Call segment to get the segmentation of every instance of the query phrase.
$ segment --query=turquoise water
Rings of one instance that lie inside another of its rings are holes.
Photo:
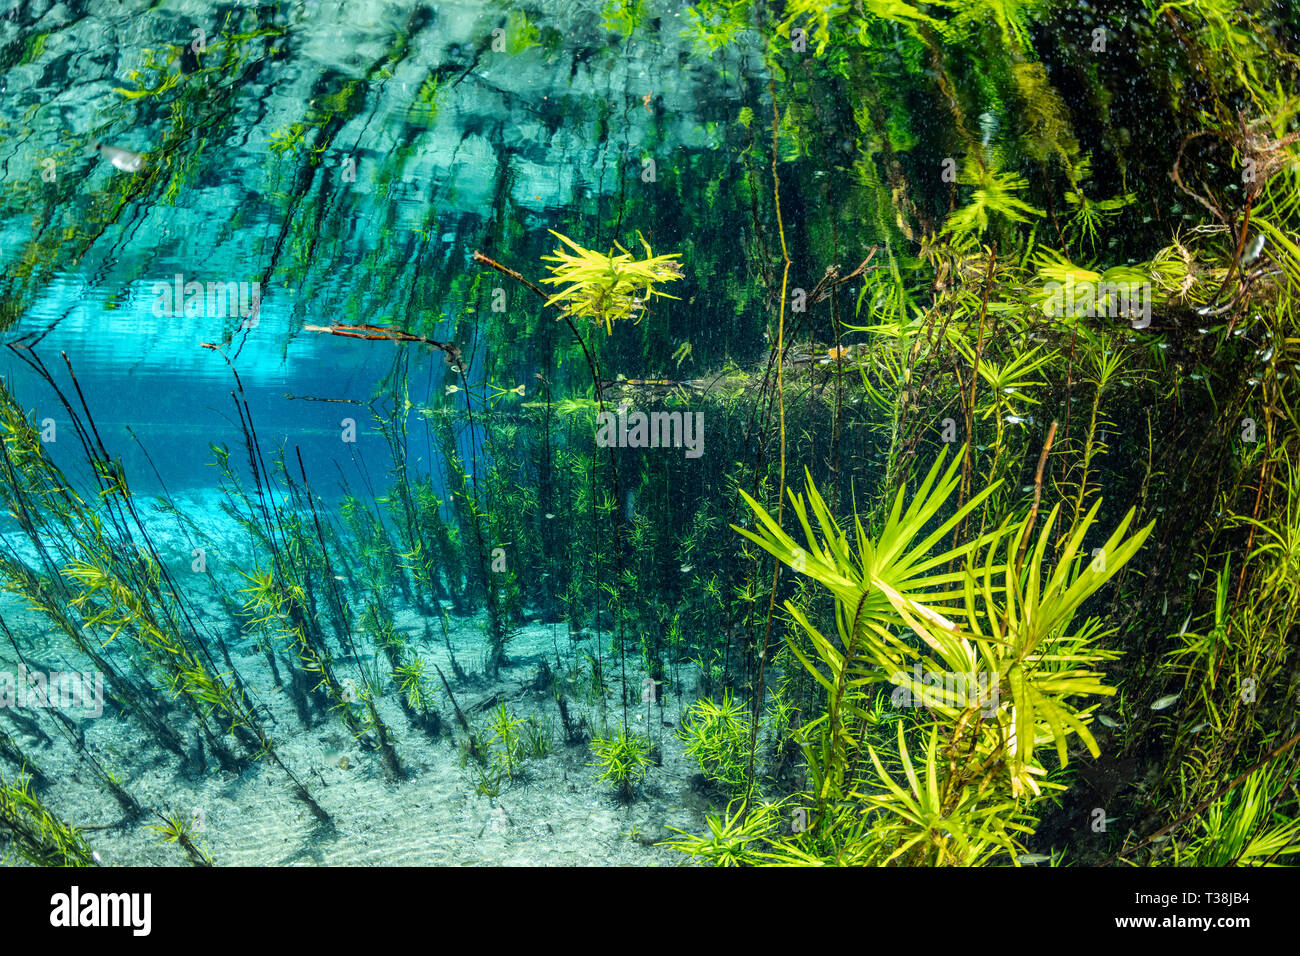
[[[847,619],[795,554],[787,574],[742,535],[766,527],[743,491],[793,534],[806,475],[858,545],[937,461],[963,460],[959,499],[998,487],[988,512],[934,541],[1040,521],[1058,504],[1076,521],[1105,492],[1099,520],[1113,529],[1131,507],[1161,526],[1130,577],[1085,608],[1125,627],[1104,633],[1129,707],[1152,721],[1182,692],[1131,662],[1167,659],[1168,619],[1214,614],[1214,593],[1196,591],[1225,560],[1198,536],[1241,476],[1207,470],[1250,457],[1234,439],[1204,448],[1228,408],[1264,418],[1251,378],[1278,346],[1260,331],[1288,261],[1222,208],[1265,208],[1235,162],[1264,132],[1205,138],[1212,120],[1263,113],[1265,81],[1205,65],[1178,16],[1156,3],[754,4],[739,2],[287,2],[254,4],[34,1],[0,15],[0,488],[0,619],[0,795],[27,792],[85,839],[85,862],[115,865],[478,864],[686,865],[696,859],[667,844],[738,803],[795,840],[831,683],[809,662],[801,613],[843,641]],[[1106,713],[1101,768],[1001,862],[1043,862],[1079,836],[1067,821],[1145,774],[1194,735]],[[1155,281],[1145,327],[1113,313],[1054,323],[1039,293],[1065,274]],[[895,744],[883,696],[852,698],[846,774],[869,775],[876,748]],[[1296,11],[1277,4],[1232,35],[1288,65]],[[550,298],[571,282],[590,292],[640,263],[641,274],[585,311]],[[11,862],[67,862],[27,851],[0,800],[0,853]],[[31,698],[32,674],[71,682],[62,700]],[[1239,261],[1256,299],[1218,301]],[[585,281],[554,282],[562,253],[586,257]],[[1283,155],[1291,112],[1276,110],[1270,148]],[[630,740],[631,774],[612,772],[609,753]],[[1167,556],[1184,539],[1207,555]],[[1051,781],[1077,782],[1046,757]]]
[[[102,714],[76,710],[91,758],[47,728],[11,726],[42,789],[52,769],[97,760],[145,810],[92,842],[101,863],[175,863],[145,826],[161,812],[200,821],[216,862],[682,862],[673,851],[648,848],[669,823],[693,829],[704,805],[660,707],[636,717],[666,744],[659,764],[678,768],[652,795],[625,809],[595,784],[585,741],[645,680],[637,663],[599,696],[575,701],[571,736],[537,667],[569,693],[600,664],[608,668],[616,631],[594,588],[616,573],[604,526],[581,535],[572,485],[590,469],[591,436],[539,410],[569,395],[591,401],[591,372],[553,317],[541,318],[528,290],[472,263],[483,250],[535,276],[557,230],[588,244],[635,243],[638,229],[658,251],[712,244],[717,269],[744,273],[746,252],[733,220],[697,227],[741,161],[735,119],[765,80],[760,47],[699,51],[683,30],[685,7],[648,8],[628,34],[590,5],[300,3],[235,9],[201,4],[27,4],[3,20],[5,183],[11,187],[0,222],[8,316],[2,379],[72,487],[93,503],[95,472],[88,458],[117,462],[137,506],[134,514],[109,507],[109,550],[135,547],[150,553],[178,587],[157,600],[186,632],[182,640],[227,680],[235,679],[307,789],[328,792],[330,826],[353,836],[323,838],[293,801],[250,814],[264,766],[241,753],[218,761],[175,701],[166,703],[165,680],[143,647],[118,639]],[[376,560],[412,564],[393,521],[395,489],[428,477],[434,511],[422,515],[449,548],[506,547],[510,559],[509,655],[491,662],[480,572],[470,566],[436,572],[432,595],[407,582],[390,596],[346,555],[353,542],[338,507],[345,497],[362,500],[387,526],[395,546]],[[324,619],[325,587],[347,605],[354,643],[320,632],[349,690],[373,677],[379,715],[399,737],[400,775],[376,758],[375,738],[331,714],[285,638],[251,624],[246,574],[301,577]],[[646,364],[639,335],[613,342],[602,357],[602,377],[664,378],[663,360],[688,343],[688,371],[753,360],[761,351],[760,316],[735,312],[724,275],[689,273],[672,312],[657,312],[640,327],[663,341]],[[508,701],[509,715],[545,725],[551,759],[508,782],[499,798],[456,760],[467,735],[453,722],[449,692],[486,746],[489,699]],[[383,654],[357,621],[368,601],[382,602],[407,647],[404,658],[424,662],[422,685],[437,702],[439,730],[404,719]],[[20,644],[2,653],[14,674],[87,662],[59,629],[9,594],[3,612]],[[282,549],[281,521],[311,518],[301,493],[307,486],[333,548],[324,567],[290,571],[266,553],[268,532]],[[96,770],[50,799],[81,826],[108,824],[120,815]],[[378,325],[457,345],[459,364],[428,346],[367,341],[305,331],[307,325]],[[123,698],[163,679],[147,705],[183,742],[171,751],[138,746],[143,727]],[[705,472],[676,454],[654,493],[661,509],[687,489],[703,487]],[[488,540],[475,540],[458,488],[484,511],[511,510],[509,536],[530,535],[532,546],[509,538],[493,518]],[[3,535],[10,556],[41,569],[41,550],[11,517]],[[557,456],[572,444],[589,464],[529,461],[542,424]],[[87,556],[87,546],[45,530],[55,565]],[[629,519],[648,506],[651,494],[627,486],[615,511]],[[242,491],[228,495],[214,463],[224,447]],[[526,502],[500,482],[543,484]],[[567,611],[556,578],[577,581]],[[283,453],[288,473],[265,476]]]
[[[11,45],[43,41],[36,63],[12,65],[6,76],[5,120],[12,138],[7,173],[30,196],[46,237],[64,228],[76,231],[51,260],[6,281],[22,312],[13,340],[35,341],[51,356],[66,349],[99,421],[114,433],[127,424],[153,443],[168,485],[204,485],[208,442],[221,433],[231,373],[218,356],[198,346],[226,341],[263,431],[283,437],[293,434],[323,465],[329,454],[315,443],[336,425],[332,406],[285,403],[284,394],[365,399],[392,360],[391,350],[304,333],[303,324],[333,320],[420,328],[429,337],[452,340],[460,326],[475,387],[489,377],[514,387],[539,369],[535,355],[489,356],[489,313],[446,280],[471,276],[470,255],[520,230],[538,250],[549,242],[548,226],[579,234],[586,223],[613,218],[610,238],[628,237],[617,221],[624,193],[640,183],[641,155],[650,149],[680,177],[724,145],[720,120],[736,112],[742,54],[702,62],[671,28],[623,43],[599,28],[599,15],[577,4],[539,7],[542,42],[508,54],[491,50],[489,27],[510,21],[505,6],[454,4],[433,7],[292,4],[235,17],[241,32],[263,34],[224,48],[216,12],[200,4],[151,14],[108,5],[66,23],[67,11],[32,5],[5,25]],[[260,282],[263,301],[256,335],[239,333],[222,315],[155,316],[153,285],[180,275],[201,282]],[[201,28],[214,32],[203,73],[153,72],[141,64]],[[159,179],[143,190],[90,148],[97,141],[148,154]],[[665,210],[666,227],[634,223],[658,244],[681,245],[685,223]],[[15,252],[31,239],[32,221],[16,214],[6,218],[3,247]],[[113,89],[135,90],[163,75],[182,80],[169,90],[132,99]],[[29,183],[19,170],[40,170],[52,158],[55,181]],[[276,145],[305,127],[311,140],[277,152]],[[16,390],[25,391],[21,367],[8,363]],[[79,53],[92,39],[112,57]],[[178,103],[186,113],[183,123],[171,122]],[[99,217],[101,203],[123,205]],[[524,301],[510,289],[516,313]],[[135,454],[124,442],[113,453]]]

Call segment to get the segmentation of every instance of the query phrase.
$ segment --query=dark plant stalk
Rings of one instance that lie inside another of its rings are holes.
[[[465,733],[472,734],[470,726],[463,712],[457,702],[446,678],[439,666],[435,663],[433,665],[438,674],[450,701],[452,705],[458,724]]]
[[[95,775],[113,796],[127,815],[128,820],[135,820],[142,811],[138,802],[111,776],[91,750],[85,746],[84,733],[78,734],[68,718],[57,709],[51,709],[50,713],[65,738],[69,743],[90,766]],[[19,660],[30,669],[29,665],[9,627],[0,618],[0,626]],[[34,779],[39,783],[43,782],[43,775],[33,773]]]
[[[305,495],[311,513],[322,560],[327,570],[327,588],[330,599],[342,624],[340,637],[352,659],[358,675],[366,688],[365,701],[384,761],[393,777],[398,780],[405,779],[407,775],[389,739],[388,729],[377,712],[373,692],[360,661],[351,633],[350,616],[346,602],[339,592],[338,583],[333,574],[333,567],[306,474],[299,446],[294,446]]]
[[[969,495],[972,467],[972,451],[974,446],[973,421],[980,364],[985,344],[984,331],[988,302],[997,254],[993,248],[990,252],[984,280],[975,354],[968,399],[964,402],[966,423],[966,430],[961,485],[959,491],[958,504],[963,503]],[[954,546],[964,532],[966,524],[964,519],[954,531]]]
[[[569,315],[560,313],[579,345],[587,362],[592,379],[598,405],[602,413],[606,411],[599,367],[594,356]],[[475,262],[492,268],[518,281],[545,300],[550,298],[542,289],[517,272],[475,250],[473,257]],[[627,691],[624,619],[620,603],[617,624],[622,682],[621,702],[624,724],[627,720]],[[624,572],[624,562],[621,523],[616,516],[614,521],[617,580],[622,580]],[[615,452],[612,444],[608,449],[615,500],[621,508],[622,496]],[[597,508],[593,485],[593,509]]]
[[[767,616],[764,628],[762,648],[759,654],[758,671],[752,708],[752,720],[746,776],[747,784],[746,795],[752,793],[754,785],[754,766],[757,747],[757,736],[764,699],[764,682],[782,562],[774,560]],[[783,268],[779,306],[777,351],[780,356],[784,351],[785,319],[785,305],[791,261],[786,243],[781,207],[778,170],[777,165],[780,121],[774,80],[769,78],[769,91],[773,107],[773,128],[771,169],[775,210],[783,262]],[[776,390],[779,413],[780,443],[777,524],[782,522],[785,496],[786,474],[786,440],[783,362],[778,360],[776,375]]]

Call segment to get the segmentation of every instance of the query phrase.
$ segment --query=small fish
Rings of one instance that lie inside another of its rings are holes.
[[[680,568],[681,573],[686,574],[693,570],[693,565],[682,565]]]
[[[334,579],[338,581],[347,581],[346,577],[339,575],[334,575]]]
[[[1154,711],[1160,711],[1165,709],[1172,705],[1179,697],[1181,693],[1163,696],[1152,704],[1150,709]]]
[[[546,513],[545,518],[549,520],[553,519],[557,516],[556,515],[552,513]]]
[[[1016,862],[1022,865],[1034,865],[1045,862],[1050,862],[1051,856],[1035,853],[1027,853],[1016,856]]]
[[[1198,733],[1209,725],[1205,722],[1201,722],[1191,728],[1189,732],[1193,734]]]
[[[118,147],[106,145],[101,143],[95,143],[94,148],[98,150],[103,158],[109,162],[116,168],[124,172],[133,173],[140,171],[145,163],[145,155]]]
[[[1098,721],[1105,726],[1111,728],[1116,728],[1120,727],[1119,722],[1106,715],[1098,715]]]
[[[1032,416],[1027,416],[1009,415],[1005,417],[1005,421],[1009,424],[1033,424],[1034,420]]]
[[[1259,233],[1254,238],[1251,244],[1244,253],[1240,263],[1243,265],[1250,264],[1258,258],[1263,249],[1265,242],[1265,237],[1263,233]]]

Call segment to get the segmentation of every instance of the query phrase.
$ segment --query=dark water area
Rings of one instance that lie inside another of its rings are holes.
[[[17,866],[434,865],[1252,866],[1288,862],[1300,849],[1294,763],[1300,736],[1300,492],[1295,297],[1300,287],[1299,12],[1289,3],[701,1],[150,3],[34,0],[0,12],[0,813],[0,858]],[[31,696],[75,671],[68,695]]]

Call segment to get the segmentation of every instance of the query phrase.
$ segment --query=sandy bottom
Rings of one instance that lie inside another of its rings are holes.
[[[237,636],[201,596],[194,601],[225,637],[236,666],[264,708],[264,724],[281,758],[334,820],[333,829],[324,829],[292,794],[284,773],[266,760],[251,765],[241,774],[220,771],[212,760],[202,776],[186,776],[177,758],[154,744],[139,748],[145,729],[111,708],[99,719],[64,710],[84,730],[87,744],[147,812],[126,824],[120,808],[45,714],[17,709],[48,735],[47,740],[0,716],[0,723],[50,782],[35,792],[64,821],[79,826],[104,865],[185,865],[186,853],[149,828],[161,822],[150,810],[193,816],[200,841],[216,865],[686,865],[690,858],[655,842],[677,838],[668,827],[699,833],[708,804],[726,801],[700,792],[699,770],[675,735],[686,701],[674,694],[653,704],[640,703],[642,675],[628,658],[628,723],[657,742],[661,764],[652,768],[631,803],[621,804],[608,784],[599,783],[588,744],[566,745],[555,699],[535,686],[543,659],[567,689],[571,717],[614,728],[622,718],[618,658],[604,633],[573,642],[565,625],[527,624],[508,643],[509,664],[491,681],[483,674],[486,643],[481,619],[450,617],[448,640],[467,677],[455,679],[440,626],[407,609],[395,613],[397,629],[426,662],[444,731],[438,739],[410,725],[388,680],[377,706],[409,778],[389,780],[378,751],[364,748],[336,716],[319,716],[314,726],[304,728],[286,692],[277,689],[251,638]],[[552,753],[525,760],[518,778],[503,781],[496,797],[476,792],[480,776],[474,762],[464,762],[456,742],[464,738],[432,664],[442,668],[462,709],[476,729],[485,726],[489,710],[503,701],[514,717],[550,718]],[[4,596],[0,610],[34,668],[74,670],[85,660],[13,595]],[[587,690],[579,669],[598,644],[604,657],[607,686],[603,701]],[[18,671],[12,648],[0,642],[0,670]],[[340,659],[335,662],[339,679],[358,675]],[[187,725],[178,706],[168,721],[177,728]],[[683,665],[680,679],[691,688],[696,676]],[[0,768],[10,780],[17,769],[5,761]]]

